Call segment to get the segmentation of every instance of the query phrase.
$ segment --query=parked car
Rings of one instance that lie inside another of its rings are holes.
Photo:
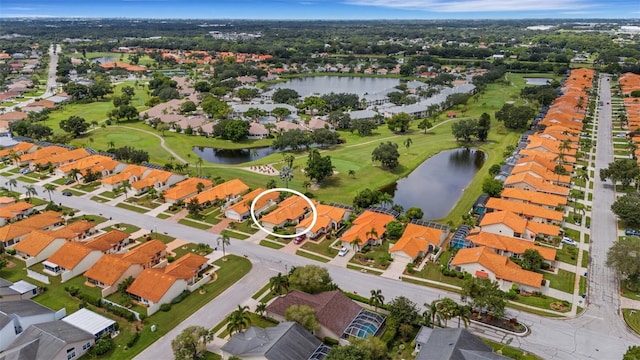
[[[577,242],[572,239],[567,237],[563,237],[561,241],[561,243],[573,246],[578,246],[578,242]]]
[[[297,236],[294,240],[294,244],[300,244],[306,237],[306,235],[302,234],[304,235],[301,235]]]
[[[72,196],[72,193],[68,191],[66,191],[61,193],[63,194],[61,195],[66,196]]]
[[[625,231],[625,235],[630,236],[640,236],[640,230],[632,229],[626,229]]]
[[[64,184],[65,185],[69,185],[74,183],[76,181],[73,179],[69,179],[65,181]]]
[[[342,247],[339,251],[338,255],[342,257],[346,255],[349,251],[349,249],[345,247]]]
[[[27,174],[32,172],[32,170],[31,169],[27,167],[28,168],[24,168],[20,170],[20,174]]]

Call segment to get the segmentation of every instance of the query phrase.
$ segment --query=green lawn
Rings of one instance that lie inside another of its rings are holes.
[[[209,224],[204,224],[197,222],[192,221],[187,219],[182,219],[178,220],[178,223],[188,226],[193,227],[199,229],[205,230],[211,228],[211,225]]]
[[[375,275],[382,275],[383,273],[382,271],[378,271],[371,268],[363,268],[363,267],[350,264],[347,264],[347,268],[350,269],[363,272],[368,273]]]
[[[278,250],[285,246],[286,245],[284,245],[267,240],[261,240],[259,243],[259,245],[270,248]]]
[[[563,245],[562,249],[557,250],[556,255],[556,260],[564,262],[573,265],[577,265],[578,250],[576,247],[567,245]]]
[[[222,234],[225,234],[231,237],[236,239],[243,240],[247,239],[250,237],[247,235],[243,234],[228,230],[224,230],[223,229]]]
[[[270,284],[268,283],[266,284],[252,296],[252,299],[257,300],[267,291],[270,289]]]
[[[96,224],[100,224],[107,221],[108,219],[104,217],[96,215],[84,215],[76,217],[75,217],[68,220],[67,223],[70,223],[81,220],[85,220],[95,222]]]
[[[258,230],[258,229],[251,226],[254,222],[250,219],[243,222],[237,223],[233,222],[229,224],[228,228],[231,230],[235,230],[246,233],[251,234],[255,234]]]
[[[90,200],[101,203],[106,203],[110,201],[110,199],[108,199],[98,196],[92,196],[90,199]]]
[[[581,276],[579,280],[579,295],[586,294],[587,288],[587,280],[586,278]]]
[[[640,335],[640,314],[638,310],[630,309],[623,309],[623,316],[625,321],[629,327],[639,335]]]
[[[151,210],[149,209],[140,207],[132,205],[130,205],[126,203],[120,203],[116,204],[116,208],[117,207],[132,211],[139,213],[145,213]]]
[[[276,326],[279,322],[273,319],[269,318],[263,318],[256,313],[250,312],[249,314],[250,322],[251,326],[256,326],[261,328],[272,327]],[[226,338],[229,334],[225,328],[218,336],[218,337],[222,338]],[[223,326],[224,328],[229,321],[228,316],[223,322]]]
[[[509,346],[509,345],[492,341],[484,338],[479,338],[488,345],[496,352],[499,350],[503,356],[513,359],[524,360],[541,360],[544,359],[536,355],[525,352],[517,348]]]
[[[167,244],[175,240],[175,237],[174,237],[160,233],[154,232],[153,232],[147,235],[153,239],[157,239],[160,240],[165,244]],[[147,236],[144,236],[137,238],[136,241],[142,241],[146,240]]]
[[[444,276],[440,270],[440,266],[432,263],[428,263],[424,265],[423,270],[419,272],[415,271],[410,275],[417,277],[449,284],[449,285],[462,286],[463,280],[456,277]]]
[[[111,199],[115,199],[117,197],[115,193],[112,191],[106,191],[98,194],[99,196]]]
[[[91,192],[95,190],[101,186],[101,183],[97,181],[89,184],[79,184],[72,186],[72,188],[86,192]]]
[[[154,201],[154,199],[149,195],[143,195],[145,196],[137,197],[129,197],[129,198],[125,200],[125,202],[133,204],[150,209],[153,209],[161,205],[160,203]]]
[[[189,253],[199,254],[204,256],[214,250],[209,247],[203,246],[201,247],[197,244],[193,243],[189,243],[173,250],[176,259],[181,257]]]
[[[21,176],[16,179],[19,181],[23,181],[21,182],[29,183],[31,184],[36,183],[40,181],[39,179],[35,179],[31,177],[25,176]]]
[[[311,240],[306,240],[300,248],[307,250],[323,255],[330,257],[335,257],[339,251],[330,247],[334,241],[335,243],[335,239],[325,239],[317,243]]]
[[[583,250],[582,253],[582,257],[581,266],[585,268],[589,267],[588,266],[589,260],[589,253],[587,250]]]
[[[546,297],[529,296],[525,296],[519,295],[516,300],[512,300],[513,302],[531,306],[546,310],[551,310],[551,303],[562,303],[562,300],[557,299],[552,297],[544,296]],[[568,312],[571,310],[571,306],[569,306],[562,311],[557,312]]]
[[[326,263],[330,260],[319,256],[308,253],[303,251],[297,250],[296,253],[296,255],[300,256],[313,260],[321,262]]]
[[[563,269],[559,269],[557,275],[549,273],[544,273],[543,278],[550,281],[550,287],[570,294],[573,294],[575,279],[576,274],[572,272],[567,271]]]
[[[108,230],[120,230],[130,234],[134,233],[140,229],[139,227],[134,225],[124,223],[121,223],[110,226],[102,230],[110,231]]]
[[[158,218],[162,219],[166,219],[172,216],[164,213],[161,213],[155,216]]]

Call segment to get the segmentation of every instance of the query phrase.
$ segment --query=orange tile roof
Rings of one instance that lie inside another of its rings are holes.
[[[315,233],[321,229],[327,227],[332,222],[338,223],[343,220],[346,213],[345,209],[323,204],[315,204],[317,213],[318,213],[316,223],[310,231]],[[301,221],[296,228],[307,228],[311,223],[314,217],[310,216]]]
[[[515,165],[511,173],[512,174],[517,174],[525,172],[550,182],[562,183],[569,184],[571,181],[571,177],[568,175],[559,175],[549,170],[543,166],[534,162],[528,162],[530,163]]]
[[[144,270],[129,287],[126,291],[132,294],[151,301],[157,303],[161,300],[164,295],[171,287],[175,283],[177,279],[176,277],[166,274],[160,269],[149,268]]]
[[[109,157],[101,155],[92,155],[78,160],[70,164],[66,164],[59,167],[59,169],[65,173],[69,172],[75,168],[79,170],[85,175],[87,169],[91,169],[93,172],[106,170],[110,172],[112,171],[121,163]]]
[[[62,222],[60,213],[49,211],[34,215],[16,222],[8,224],[0,228],[0,241],[5,242],[28,233],[34,230],[40,229],[57,224]]]
[[[485,206],[487,209],[491,209],[499,211],[509,211],[516,214],[527,217],[538,217],[543,219],[561,222],[563,219],[563,213],[558,211],[552,210],[536,205],[518,202],[497,198],[489,198]]]
[[[36,146],[35,144],[26,142],[19,142],[19,143],[12,147],[0,150],[0,157],[4,157],[9,155],[12,151],[18,154],[28,153],[27,152]]]
[[[197,275],[198,271],[203,264],[207,263],[208,259],[206,257],[191,253],[188,253],[171,263],[164,269],[165,274],[173,276],[180,279],[188,279],[192,278]]]
[[[565,187],[555,185],[551,183],[541,179],[535,177],[527,173],[521,173],[507,177],[504,182],[505,186],[510,185],[514,185],[520,183],[524,183],[535,189],[537,191],[545,193],[567,196],[569,195],[570,189]]]
[[[50,109],[52,109],[56,107],[56,104],[52,101],[44,99],[38,101],[36,101],[28,105],[32,107],[34,107],[33,106],[49,108]]]
[[[96,223],[91,221],[83,220],[78,221],[74,222],[63,227],[59,229],[53,230],[52,233],[57,237],[67,239],[71,239],[80,235],[96,227]]]
[[[559,141],[543,138],[536,138],[529,143],[526,148],[528,150],[537,149],[546,150],[554,153],[559,154],[560,152],[561,141]],[[574,144],[569,144],[573,147],[571,149],[563,150],[563,155],[575,155],[577,151],[577,146]]]
[[[134,263],[145,264],[149,263],[156,254],[166,250],[166,246],[161,240],[154,239],[148,241],[129,251],[124,254],[123,257],[124,259]]]
[[[277,208],[261,218],[262,222],[274,224],[281,224],[288,221],[295,221],[309,211],[310,211],[310,207],[306,200],[301,197],[296,195],[292,195],[279,203]]]
[[[263,188],[258,188],[244,195],[241,200],[226,209],[227,210],[232,210],[241,215],[246,213],[250,211],[250,206],[253,200],[259,195],[265,191]],[[276,201],[279,197],[279,192],[272,192],[263,196],[256,202],[255,209],[259,209],[263,207],[271,201]]]
[[[238,179],[234,179],[218,185],[210,189],[204,191],[194,196],[200,204],[207,202],[212,202],[216,200],[224,200],[228,196],[238,196],[244,193],[249,190],[249,187],[240,180]]]
[[[556,207],[560,205],[567,205],[567,198],[562,196],[543,193],[535,191],[524,190],[513,188],[504,188],[501,194],[502,198],[522,200],[533,204],[537,204]]]
[[[14,247],[15,250],[33,257],[36,256],[57,238],[51,232],[39,230],[33,230],[23,239],[17,244]]]
[[[478,232],[470,233],[467,237],[468,240],[472,242],[477,246],[485,246],[491,248],[518,254],[523,254],[528,249],[532,249],[537,250],[544,259],[550,261],[555,261],[556,253],[556,249],[548,247],[535,245],[532,241],[509,237],[482,231]]]
[[[131,186],[135,189],[142,189],[153,186],[156,181],[162,183],[166,183],[169,178],[174,174],[171,172],[156,169],[152,169],[149,173],[144,176],[144,178],[132,183]]]
[[[404,251],[405,253],[413,258],[417,257],[421,251],[426,251],[429,244],[436,246],[440,246],[440,239],[442,235],[442,230],[410,223],[406,227],[402,236],[391,248],[388,252]]]
[[[451,265],[455,266],[474,263],[477,263],[486,268],[495,274],[496,278],[505,280],[537,288],[541,286],[543,278],[542,274],[524,270],[506,257],[497,254],[485,247],[460,249],[452,260]]]
[[[76,266],[90,253],[94,250],[83,245],[83,244],[75,242],[67,242],[46,260],[68,270],[72,270]]]
[[[575,135],[568,133],[564,133],[564,131],[559,131],[559,129],[554,129],[559,126],[552,125],[545,128],[545,130],[541,133],[534,135],[534,137],[539,138],[545,138],[557,141],[563,141],[568,140],[573,143],[577,143],[579,141],[579,137]]]
[[[202,183],[204,189],[211,187],[213,183],[210,180],[193,177],[194,178],[189,178],[178,183],[174,186],[164,191],[164,195],[165,199],[178,200],[183,198],[189,195],[197,192],[197,184]]]
[[[17,202],[0,208],[0,217],[7,219],[11,219],[15,218],[16,214],[19,214],[25,211],[34,207],[34,205],[26,202]]]
[[[85,243],[86,246],[99,251],[105,252],[112,249],[113,245],[117,244],[122,241],[130,237],[128,233],[118,230],[113,230],[98,236],[90,240]]]
[[[539,223],[530,220],[527,224],[527,229],[532,232],[536,235],[541,234],[549,236],[559,236],[560,232],[560,227],[555,225]]]
[[[121,254],[108,254],[103,256],[84,273],[84,276],[110,286],[114,284],[133,264],[130,262],[123,259]]]
[[[556,155],[544,152],[537,152],[528,152],[528,154],[519,154],[525,156],[518,159],[517,164],[537,163],[538,164],[553,172],[555,168],[558,164],[551,159],[556,157]],[[569,173],[573,171],[573,166],[566,164],[561,164]]]
[[[526,230],[527,222],[526,220],[511,212],[507,211],[497,211],[495,212],[487,213],[483,216],[482,220],[479,225],[480,227],[487,226],[495,224],[504,224],[515,232],[517,233],[524,234]]]
[[[67,148],[56,146],[48,146],[39,149],[31,153],[28,153],[21,156],[20,161],[23,162],[37,161],[38,160],[48,158],[54,155],[69,152]]]
[[[377,232],[378,237],[382,237],[386,230],[385,227],[388,223],[396,219],[392,215],[384,214],[368,210],[366,210],[354,220],[353,224],[341,237],[341,241],[350,243],[357,238],[362,239],[362,244],[366,243],[369,237],[368,233],[373,229]]]

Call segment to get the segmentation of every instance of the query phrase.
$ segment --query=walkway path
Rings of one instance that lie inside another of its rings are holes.
[[[126,126],[120,126],[120,127],[146,133],[160,139],[160,145],[163,149],[169,153],[177,160],[183,163],[187,163],[189,162],[185,160],[171,149],[171,148],[167,146],[165,142],[165,138],[155,133],[150,131],[132,127]]]

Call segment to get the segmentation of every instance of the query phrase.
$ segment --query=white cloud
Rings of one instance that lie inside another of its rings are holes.
[[[345,4],[356,5],[382,7],[411,10],[419,10],[435,12],[482,12],[505,11],[515,12],[520,11],[538,11],[561,10],[574,10],[587,8],[593,6],[582,0],[558,0],[552,1],[530,0],[455,0],[451,1],[443,0],[345,0]]]

